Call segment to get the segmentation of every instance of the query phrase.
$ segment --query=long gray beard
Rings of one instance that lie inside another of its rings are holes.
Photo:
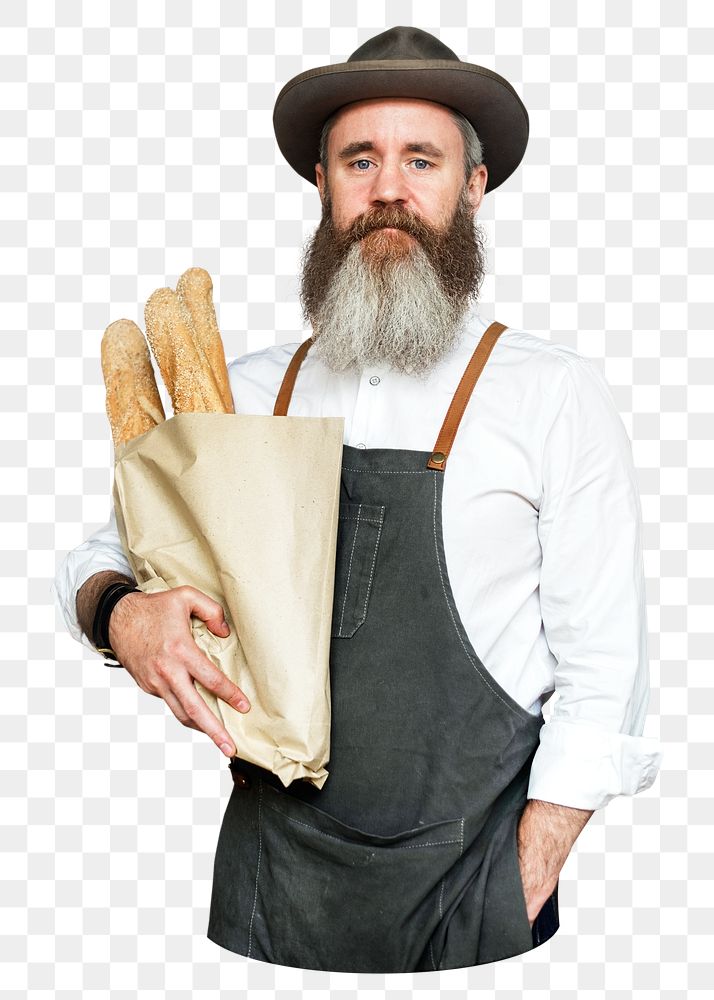
[[[375,363],[390,363],[395,369],[424,380],[443,357],[451,352],[461,338],[469,300],[455,302],[447,296],[425,251],[417,244],[411,248],[411,252],[396,259],[383,261],[377,269],[364,258],[361,242],[350,247],[313,319],[316,340],[311,352],[319,357],[328,368],[336,372],[362,368]]]

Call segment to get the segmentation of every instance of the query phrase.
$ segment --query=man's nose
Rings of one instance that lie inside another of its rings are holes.
[[[405,203],[409,200],[410,192],[408,181],[400,164],[397,160],[391,161],[385,159],[375,173],[371,193],[373,203],[389,204],[398,203]]]

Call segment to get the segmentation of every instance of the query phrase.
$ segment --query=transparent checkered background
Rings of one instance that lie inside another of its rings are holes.
[[[327,0],[56,2],[8,0],[0,8],[0,371],[2,710],[2,852],[0,856],[0,993],[17,998],[239,997],[253,990],[271,999],[423,996],[517,998],[685,998],[688,990],[714,988],[714,893],[711,658],[714,343],[712,332],[712,5],[704,2],[434,2]],[[166,706],[68,637],[53,605],[49,587],[59,560],[108,518],[112,455],[99,359],[100,336],[109,322],[125,315],[141,323],[146,297],[194,264],[211,271],[228,357],[303,336],[295,282],[301,245],[319,218],[316,192],[284,163],[274,144],[270,111],[281,85],[302,69],[343,60],[368,37],[396,24],[415,24],[438,35],[463,58],[491,67],[512,81],[530,111],[531,139],[517,173],[485,200],[479,217],[489,231],[491,272],[482,293],[482,314],[574,347],[603,367],[633,442],[644,513],[652,691],[646,734],[663,738],[666,758],[656,786],[635,798],[618,798],[592,817],[567,862],[561,878],[561,929],[552,941],[529,954],[494,965],[438,974],[373,976],[302,972],[243,959],[206,939],[214,848],[231,783],[225,760],[207,738],[180,725]]]

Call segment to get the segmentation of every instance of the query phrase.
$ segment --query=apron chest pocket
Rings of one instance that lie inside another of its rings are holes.
[[[386,505],[340,502],[336,553],[335,580],[331,637],[352,637],[366,619],[376,564]]]

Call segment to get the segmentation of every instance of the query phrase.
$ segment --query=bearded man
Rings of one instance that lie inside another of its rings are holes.
[[[312,332],[306,341],[248,354],[229,366],[237,413],[272,413],[280,390],[283,414],[346,417],[330,660],[332,711],[329,779],[322,789],[298,780],[286,789],[274,775],[246,761],[192,687],[194,677],[237,708],[243,693],[208,662],[191,638],[191,613],[219,629],[222,607],[192,587],[156,594],[126,593],[107,621],[112,648],[143,689],[163,697],[182,723],[205,731],[229,756],[235,786],[223,819],[216,855],[208,936],[226,949],[267,962],[332,971],[393,972],[451,969],[504,959],[542,944],[558,930],[558,874],[587,819],[616,795],[633,794],[652,785],[660,759],[657,741],[642,738],[648,688],[640,507],[629,442],[603,376],[576,351],[481,318],[475,306],[485,271],[484,239],[474,219],[485,194],[504,181],[521,162],[528,136],[528,114],[510,84],[492,71],[461,61],[436,38],[418,29],[397,27],[369,40],[344,63],[305,72],[282,88],[274,116],[277,140],[289,164],[319,188],[323,217],[302,261],[301,302]],[[87,642],[98,603],[110,583],[133,582],[112,521],[66,558],[55,585],[72,634]],[[559,696],[547,723],[541,709],[554,692]]]

